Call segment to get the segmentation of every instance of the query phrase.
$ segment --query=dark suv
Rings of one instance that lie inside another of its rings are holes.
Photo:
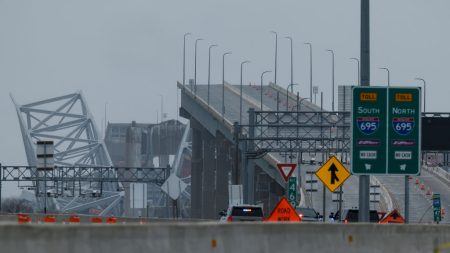
[[[343,211],[342,222],[346,223],[353,222],[358,222],[359,220],[359,209],[344,209]],[[369,213],[369,222],[372,223],[378,223],[379,221],[379,216],[377,211],[375,210],[370,210]],[[334,220],[338,222],[340,217],[339,212],[339,211],[335,213]]]

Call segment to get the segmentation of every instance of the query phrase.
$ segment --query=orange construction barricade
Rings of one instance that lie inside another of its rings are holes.
[[[18,221],[19,224],[31,223],[32,220],[30,216],[26,214],[19,214],[17,215]]]
[[[43,222],[48,223],[55,223],[56,221],[56,217],[53,215],[47,215],[43,218]]]
[[[91,219],[91,223],[102,223],[103,221],[101,217],[92,217]]]
[[[116,224],[117,222],[117,218],[112,216],[113,217],[108,217],[106,221],[106,223],[111,224]]]
[[[76,215],[72,215],[70,216],[69,217],[68,222],[71,223],[80,223],[80,217]]]

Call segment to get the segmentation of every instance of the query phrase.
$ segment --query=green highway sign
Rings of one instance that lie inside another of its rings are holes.
[[[420,134],[419,130],[421,129],[420,94],[420,90],[417,88],[390,88],[388,92],[388,101],[389,111],[388,115],[389,127],[388,136],[389,141],[388,146],[388,174],[419,174],[420,170]]]
[[[419,88],[387,87],[359,87],[353,87],[352,94],[352,152],[352,164],[351,169],[353,174],[365,175],[378,174],[417,175],[420,171],[420,140],[421,118],[421,94]]]
[[[288,184],[288,200],[293,207],[296,207],[297,205],[297,177],[289,177]]]

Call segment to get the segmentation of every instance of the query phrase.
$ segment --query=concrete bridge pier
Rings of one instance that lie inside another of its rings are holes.
[[[201,193],[202,199],[202,218],[213,219],[217,217],[217,213],[214,213],[215,199],[215,189],[216,181],[215,183],[216,173],[216,164],[215,153],[216,147],[215,138],[205,129],[203,129],[202,134],[203,149],[202,156],[203,164],[202,187],[203,188]]]
[[[218,131],[216,135],[217,159],[216,189],[215,208],[215,213],[217,218],[218,212],[227,208],[229,200],[228,191],[228,185],[232,182],[230,181],[231,163],[231,143]]]
[[[195,120],[191,119],[192,137],[192,157],[191,164],[192,162],[191,171],[191,218],[202,218],[202,210],[203,206],[202,202],[203,174],[203,155],[202,132],[201,125]]]

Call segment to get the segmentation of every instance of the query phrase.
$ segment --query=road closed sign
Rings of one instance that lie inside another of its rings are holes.
[[[266,221],[273,222],[297,222],[301,221],[300,217],[296,211],[285,197],[283,197],[278,203],[276,207],[273,210],[271,214],[266,220]]]

